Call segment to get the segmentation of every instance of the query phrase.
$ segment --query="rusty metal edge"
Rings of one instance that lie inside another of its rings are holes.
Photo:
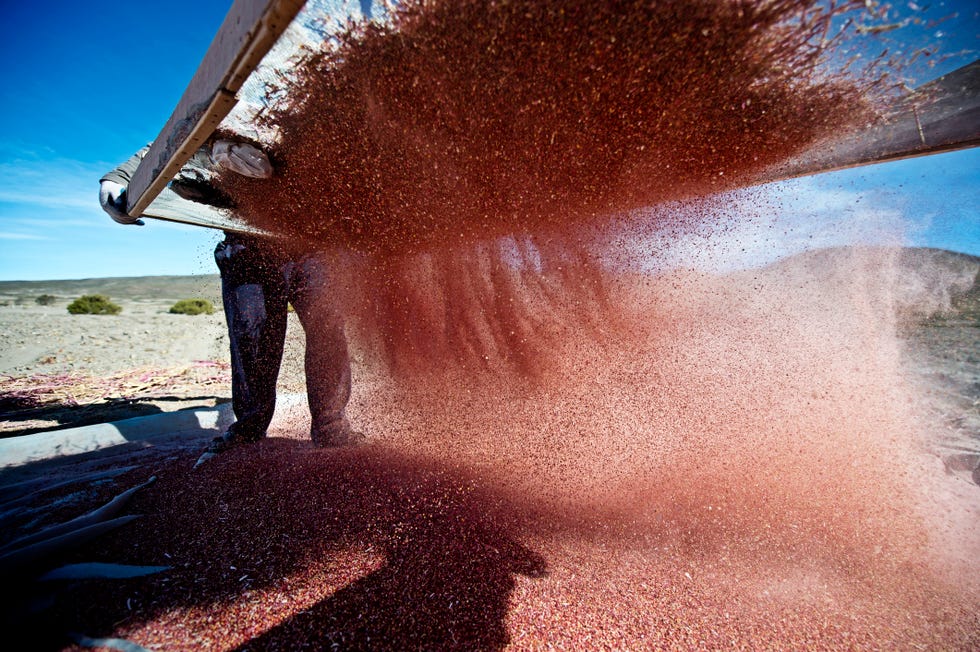
[[[304,0],[236,0],[232,6],[181,100],[134,174],[129,186],[127,212],[134,216],[142,215],[182,166],[210,136],[236,103],[236,94],[245,80],[275,43],[304,4]]]
[[[749,185],[754,185],[796,178],[872,164],[912,158],[971,148],[980,145],[980,59],[923,85],[896,101],[877,124],[845,133],[838,137],[818,143],[791,160],[764,172]]]

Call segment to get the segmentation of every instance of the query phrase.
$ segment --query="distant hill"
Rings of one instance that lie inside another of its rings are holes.
[[[974,256],[939,250],[924,250],[928,252],[935,252],[933,260],[937,265],[948,264],[947,268],[954,274],[958,271],[965,277],[962,283],[950,289],[950,306],[928,316],[932,322],[966,321],[980,327],[980,258]],[[972,277],[972,285],[967,279]]]
[[[910,248],[901,250],[900,266],[904,279],[918,279],[925,284],[925,290],[948,297],[949,305],[940,307],[940,311],[963,317],[980,318],[980,257],[945,250],[925,248]]]
[[[216,274],[211,275],[127,277],[39,281],[0,281],[0,300],[15,303],[32,302],[41,295],[50,295],[63,299],[72,299],[87,294],[105,294],[117,301],[162,301],[169,302],[190,298],[204,298],[220,304],[220,277]]]
[[[804,252],[778,261],[767,268],[769,273],[783,277],[794,275],[819,280],[841,282],[863,278],[865,282],[881,281],[876,287],[889,293],[891,302],[903,316],[914,319],[928,318],[933,321],[966,320],[980,325],[980,257],[946,250],[929,248],[839,247]]]
[[[797,275],[817,280],[834,277],[839,281],[846,281],[858,274],[869,275],[887,281],[894,295],[894,302],[907,316],[937,320],[967,320],[980,324],[980,257],[934,248],[877,248],[837,247],[804,252],[778,261],[765,269],[766,273],[780,276]],[[85,294],[105,294],[117,301],[152,301],[171,302],[188,298],[205,298],[220,306],[220,276],[213,275],[128,277],[41,281],[0,281],[0,302],[31,303],[44,293],[63,299],[72,299]],[[758,274],[757,270],[738,274]]]

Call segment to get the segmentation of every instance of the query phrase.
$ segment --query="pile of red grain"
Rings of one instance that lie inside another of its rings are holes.
[[[844,8],[814,0],[613,2],[526,0],[507,2],[417,0],[398,4],[386,22],[356,25],[300,65],[288,90],[289,102],[264,116],[282,135],[271,151],[278,173],[270,180],[221,179],[245,221],[279,234],[291,244],[346,252],[337,265],[349,318],[395,370],[439,369],[447,364],[508,369],[527,374],[544,366],[551,344],[568,328],[607,329],[610,315],[595,315],[608,291],[602,227],[611,217],[667,200],[707,195],[740,185],[764,168],[784,160],[820,136],[855,119],[865,109],[864,94],[871,82],[832,73],[827,62],[835,39],[831,27]]]

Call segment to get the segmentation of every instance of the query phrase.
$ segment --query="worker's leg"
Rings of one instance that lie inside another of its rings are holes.
[[[283,266],[265,255],[252,240],[229,237],[216,248],[215,257],[221,272],[223,300],[230,342],[233,408],[237,420],[225,438],[231,442],[256,440],[264,436],[274,412],[276,396],[276,384],[281,362],[285,338],[287,301]]]
[[[312,419],[311,436],[315,443],[325,446],[350,444],[354,435],[344,413],[351,394],[351,370],[343,322],[330,286],[330,277],[325,261],[314,253],[287,265],[290,286],[290,298],[303,326],[306,337],[305,369],[309,405]]]

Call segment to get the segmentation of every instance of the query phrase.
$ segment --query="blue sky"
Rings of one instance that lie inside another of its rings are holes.
[[[173,109],[219,27],[231,2],[200,0],[188,5],[152,0],[91,4],[78,2],[4,3],[0,42],[3,62],[0,102],[0,280],[57,279],[139,275],[215,273],[211,252],[220,233],[148,219],[145,227],[123,227],[112,222],[98,207],[98,178],[156,135]],[[785,209],[775,218],[792,237],[778,243],[762,243],[768,252],[781,246],[787,253],[807,243],[831,243],[851,237],[853,227],[877,221],[890,225],[880,231],[901,232],[904,242],[980,254],[980,148],[786,182],[771,190]],[[937,3],[933,15],[959,14],[938,25],[905,28],[887,35],[900,48],[939,43],[947,54],[973,50],[920,72],[920,82],[975,59],[980,22],[975,0]],[[749,229],[741,236],[753,239]]]

